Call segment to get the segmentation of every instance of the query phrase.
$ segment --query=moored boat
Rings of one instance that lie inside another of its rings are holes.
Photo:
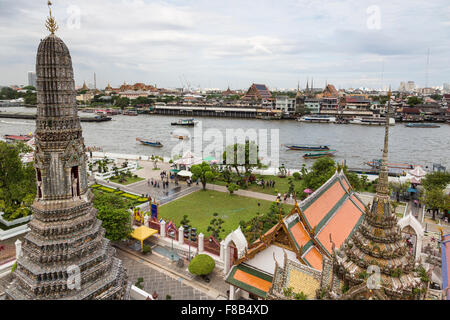
[[[307,153],[303,155],[303,158],[308,159],[315,159],[325,157],[332,157],[338,151],[334,150],[328,150],[330,151],[313,152]]]
[[[161,147],[164,146],[160,143],[162,142],[157,141],[153,141],[145,139],[137,138],[136,137],[136,141],[138,141],[145,145],[147,145],[157,147]]]
[[[123,115],[133,116],[137,116],[138,115],[137,111],[125,111],[124,110]]]
[[[405,163],[387,163],[387,167],[389,168],[406,169],[412,169],[417,165]],[[375,168],[379,169],[381,166],[381,159],[377,159],[377,160],[370,161],[366,163],[364,164],[366,164],[374,168]]]
[[[409,123],[405,125],[406,127],[415,128],[439,128],[440,126],[435,124],[429,123]]]
[[[329,147],[325,145],[321,146],[311,146],[303,145],[284,145],[288,148],[292,150],[311,151],[325,151],[329,150]]]
[[[188,126],[193,126],[197,123],[193,120],[195,119],[180,119],[176,122],[172,122],[171,125],[175,125]]]
[[[386,118],[376,117],[355,117],[355,118],[349,121],[349,124],[372,125],[384,126],[386,122]],[[395,119],[391,117],[389,120],[389,125],[395,125]]]
[[[331,116],[319,115],[316,115],[312,116],[304,116],[302,117],[297,119],[297,121],[303,122],[322,123],[335,123],[336,121],[336,117]]]
[[[27,142],[33,138],[33,135],[4,135],[4,139],[8,142],[16,142],[20,141],[23,142]]]

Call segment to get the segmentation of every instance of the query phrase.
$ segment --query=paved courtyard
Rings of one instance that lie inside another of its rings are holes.
[[[118,249],[117,253],[119,258],[122,259],[123,263],[127,270],[129,280],[134,285],[139,277],[143,277],[143,289],[150,294],[157,293],[158,295],[158,300],[166,300],[166,295],[170,295],[172,300],[209,300],[214,299],[205,293],[187,284],[185,279],[181,277],[177,277],[167,271],[160,269],[145,261],[136,257],[134,257]]]

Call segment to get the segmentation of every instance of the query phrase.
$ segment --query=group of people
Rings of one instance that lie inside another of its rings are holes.
[[[275,181],[271,180],[266,180],[262,179],[260,180],[256,183],[264,188],[266,187],[270,188],[268,187],[274,188],[275,186]]]
[[[292,193],[288,194],[289,193],[284,193],[283,196],[279,193],[278,193],[277,197],[276,202],[278,205],[281,201],[282,197],[283,197],[283,203],[284,201],[286,203],[288,196],[291,202],[293,199],[293,195]]]
[[[151,186],[155,188],[160,188],[160,181],[152,178],[148,180],[147,179],[147,183],[149,187]],[[169,181],[168,177],[164,179],[163,175],[161,179],[161,184],[163,188],[164,189],[169,188]]]

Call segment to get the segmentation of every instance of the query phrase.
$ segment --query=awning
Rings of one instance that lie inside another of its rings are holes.
[[[406,191],[412,193],[416,193],[417,191],[417,190],[413,188],[410,188]]]
[[[273,277],[270,275],[262,272],[258,270],[254,269],[247,265],[241,264],[232,267],[232,269],[227,278],[226,282],[234,286],[242,289],[250,293],[252,293],[262,298],[266,298],[267,293],[272,286]]]
[[[141,250],[143,250],[143,241],[151,236],[155,234],[158,234],[158,230],[153,229],[145,226],[141,226],[137,228],[131,233],[131,237],[141,242]]]
[[[192,175],[192,172],[185,170],[181,170],[183,171],[179,171],[177,174],[180,176],[185,177],[192,177],[193,173]]]
[[[176,169],[171,169],[170,172],[172,172],[177,173],[181,171],[177,169]]]
[[[211,156],[204,158],[203,161],[210,162],[216,160],[215,157]]]

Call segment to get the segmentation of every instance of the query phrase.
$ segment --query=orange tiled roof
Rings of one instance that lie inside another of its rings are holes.
[[[308,233],[305,229],[302,223],[300,221],[290,228],[291,233],[299,247],[304,246],[311,239]]]
[[[311,227],[312,228],[316,226],[328,213],[344,195],[347,192],[343,188],[339,182],[339,179],[336,180],[331,187],[327,189],[324,193],[317,197],[313,203],[311,204],[303,211],[306,218]]]
[[[359,208],[348,198],[344,203],[337,211],[324,227],[318,234],[317,238],[320,242],[331,255],[332,251],[332,246],[329,235],[332,234],[332,239],[338,249],[343,243],[350,235],[361,218],[363,214]]]
[[[319,250],[315,247],[312,247],[303,257],[303,259],[307,261],[314,269],[321,271],[322,269],[323,256],[322,255]]]

